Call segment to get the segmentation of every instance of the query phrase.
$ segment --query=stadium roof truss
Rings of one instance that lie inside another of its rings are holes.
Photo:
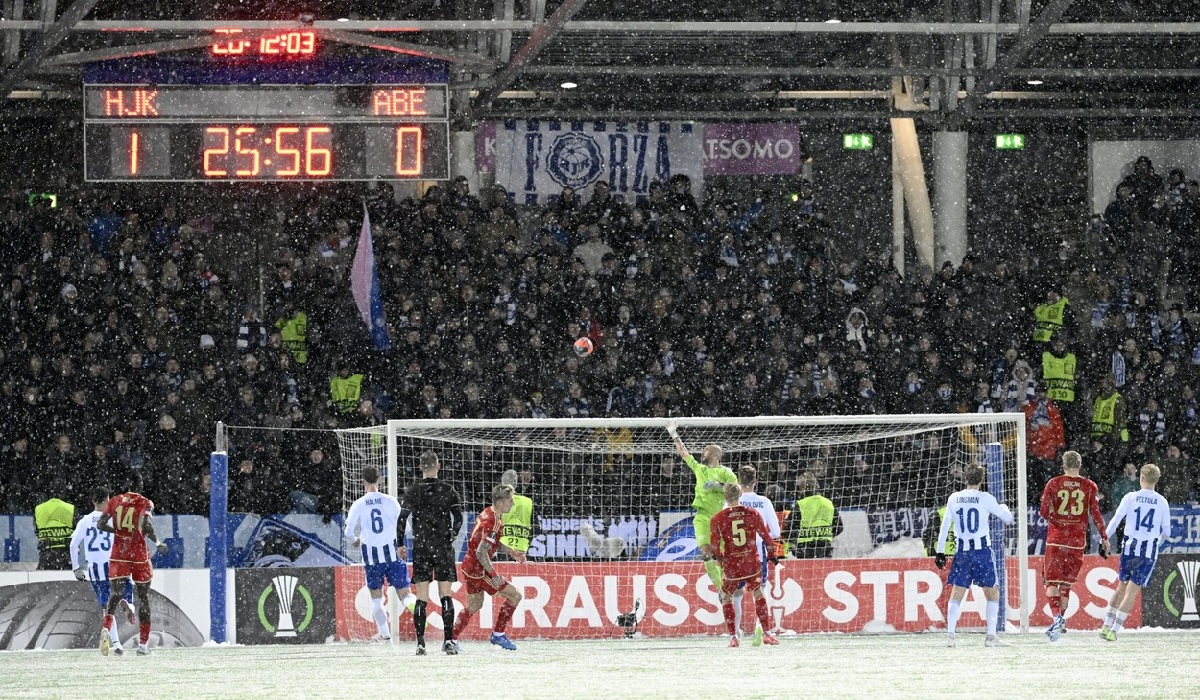
[[[887,11],[846,10],[847,21],[832,21],[843,2],[815,3],[829,20],[728,20],[731,10],[702,21],[664,18],[612,19],[614,0],[591,6],[584,0],[489,0],[459,1],[475,19],[310,19],[280,20],[106,19],[89,17],[99,0],[73,0],[59,13],[55,0],[42,0],[34,16],[21,16],[33,0],[4,0],[0,26],[6,66],[0,88],[12,97],[75,97],[83,63],[158,53],[200,51],[212,42],[215,30],[235,28],[249,32],[307,28],[343,51],[408,53],[446,61],[451,65],[457,116],[469,119],[506,116],[744,119],[884,118],[901,114],[939,123],[978,118],[1065,117],[1200,117],[1200,13],[1160,0],[1131,4],[1061,0],[920,0],[877,3]],[[422,1],[415,0],[397,12],[419,12]]]

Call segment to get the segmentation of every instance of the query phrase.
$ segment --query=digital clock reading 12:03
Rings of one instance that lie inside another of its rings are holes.
[[[194,86],[85,86],[85,179],[89,181],[233,181],[448,179],[448,128],[445,86]]]

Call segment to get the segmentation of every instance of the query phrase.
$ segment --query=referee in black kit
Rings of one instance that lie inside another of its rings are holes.
[[[412,579],[418,599],[414,611],[414,625],[417,641],[417,655],[426,655],[425,636],[430,581],[437,579],[444,631],[443,651],[450,655],[458,654],[458,645],[453,639],[455,612],[451,591],[452,584],[457,581],[457,571],[453,543],[463,525],[464,519],[459,495],[451,485],[439,479],[440,461],[436,453],[431,450],[423,450],[418,462],[422,478],[406,488],[399,522],[404,522],[411,513],[414,540]]]

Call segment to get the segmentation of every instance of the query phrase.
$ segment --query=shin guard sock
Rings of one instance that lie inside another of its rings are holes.
[[[986,617],[987,637],[994,637],[998,629],[999,605],[999,600],[995,601],[988,601],[986,605]]]
[[[736,636],[737,632],[734,617],[734,608],[732,602],[727,602],[722,605],[723,612],[726,625],[727,631],[731,636]]]
[[[504,634],[508,624],[516,610],[516,606],[506,600],[505,601],[498,614],[494,630],[495,633]]]
[[[453,639],[459,639],[468,625],[473,615],[472,611],[465,609],[458,614],[452,631]]]
[[[1061,599],[1057,587],[1047,587],[1046,592],[1051,618],[1056,617],[1062,613]]]
[[[755,608],[758,619],[764,631],[770,630],[770,625],[768,619],[768,606],[765,597],[755,601]]]
[[[452,597],[447,596],[440,599],[444,635],[446,640],[452,640],[457,637],[455,627],[455,611],[454,602]]]
[[[388,618],[383,606],[383,598],[372,598],[371,601],[373,618],[376,623],[380,636],[386,638],[391,637],[390,632]]]
[[[955,634],[957,624],[960,614],[960,601],[952,599],[948,602],[947,611],[947,630],[949,634]]]
[[[413,621],[416,637],[419,644],[423,645],[424,641],[427,617],[427,608],[428,602],[424,600],[418,600],[415,605],[413,615]]]

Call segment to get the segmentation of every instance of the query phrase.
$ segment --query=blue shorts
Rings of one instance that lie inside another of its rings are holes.
[[[378,564],[365,566],[366,581],[367,587],[371,590],[378,590],[383,588],[385,578],[390,585],[397,589],[402,589],[409,586],[409,577],[407,563],[402,561],[394,561]]]
[[[995,587],[997,583],[996,573],[991,550],[986,548],[966,551],[958,550],[954,556],[951,570],[948,577],[948,584],[968,589],[973,583],[985,588]]]
[[[92,581],[91,584],[96,595],[99,604],[101,608],[106,608],[110,597],[110,582],[106,580]],[[123,598],[132,605],[133,601],[133,591],[134,587],[131,582],[126,582]]]
[[[1147,558],[1139,556],[1122,554],[1120,558],[1119,571],[1119,581],[1128,581],[1140,587],[1144,588],[1148,586],[1157,558]]]

